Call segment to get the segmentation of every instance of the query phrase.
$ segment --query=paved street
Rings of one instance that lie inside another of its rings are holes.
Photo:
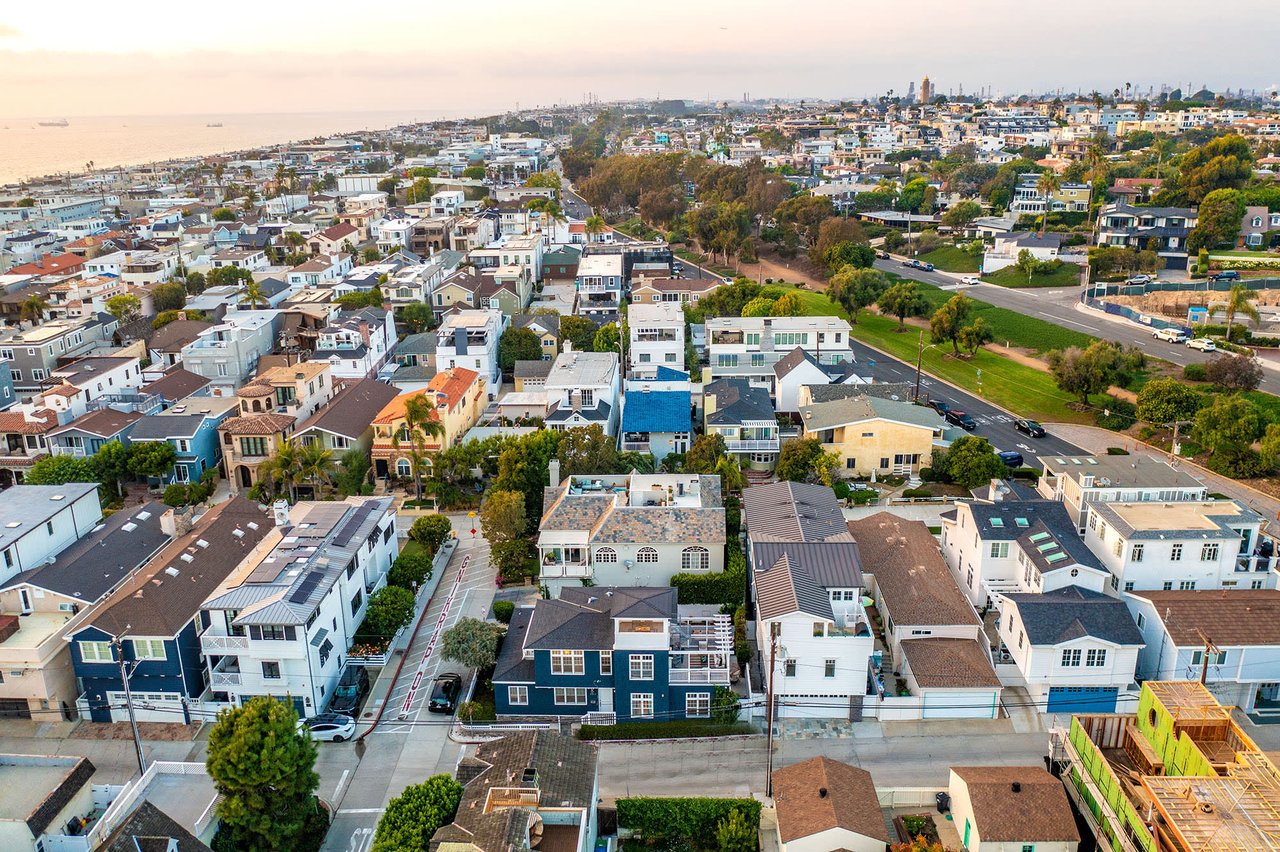
[[[453,718],[427,712],[433,677],[448,670],[460,674],[465,684],[471,673],[441,659],[438,636],[464,616],[486,617],[494,596],[494,571],[488,559],[489,547],[483,536],[470,534],[471,521],[464,516],[452,516],[460,542],[431,598],[417,634],[405,653],[405,666],[384,693],[386,705],[381,722],[360,742],[321,746],[321,753],[342,751],[348,755],[340,773],[323,773],[320,793],[338,810],[323,849],[327,852],[366,852],[386,803],[408,786],[441,772],[452,773],[461,755],[462,747],[447,738]],[[391,662],[386,678],[391,678],[397,661]],[[415,679],[419,688],[410,691]]]

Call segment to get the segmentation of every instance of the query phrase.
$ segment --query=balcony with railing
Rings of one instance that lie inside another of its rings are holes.
[[[734,642],[734,628],[730,615],[717,614],[701,616],[683,616],[672,628],[670,637],[669,676],[671,683],[729,685]]]
[[[650,433],[629,432],[624,434],[622,442],[622,452],[650,452]]]
[[[542,578],[582,578],[590,576],[590,568],[586,548],[574,547],[548,547],[542,549],[539,559]]]
[[[241,671],[238,657],[230,656],[220,658],[211,671],[210,688],[216,691],[239,687],[241,683]]]
[[[220,655],[229,652],[246,651],[250,648],[248,636],[216,635],[206,630],[201,636],[201,651],[207,655]]]

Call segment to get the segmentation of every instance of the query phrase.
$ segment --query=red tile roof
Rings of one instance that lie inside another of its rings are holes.
[[[70,274],[83,268],[86,263],[86,259],[70,253],[61,254],[47,255],[38,261],[14,267],[9,270],[9,274],[21,275]]]

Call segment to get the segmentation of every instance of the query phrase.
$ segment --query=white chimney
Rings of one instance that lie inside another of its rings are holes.
[[[999,502],[1003,500],[1004,494],[1004,490],[1003,485],[1000,479],[992,479],[990,482],[990,497],[993,502]]]
[[[275,501],[272,505],[273,514],[276,526],[281,527],[289,525],[289,505],[286,500],[281,499]]]
[[[162,532],[173,538],[179,537],[189,532],[192,526],[191,510],[185,507],[181,509],[171,508],[166,510],[160,517],[160,525]]]
[[[551,487],[557,487],[560,483],[560,464],[557,458],[552,458],[549,462],[549,478]]]

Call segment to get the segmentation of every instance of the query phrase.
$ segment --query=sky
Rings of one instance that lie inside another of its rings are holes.
[[[4,68],[0,116],[48,116],[401,110],[475,114],[582,100],[587,92],[602,100],[638,98],[859,98],[892,90],[900,95],[927,73],[940,93],[989,85],[994,92],[1113,89],[1132,81],[1141,90],[1162,84],[1267,89],[1280,79],[1273,46],[1279,31],[1272,0],[1078,0],[1053,7],[1011,4],[1008,0],[805,0],[793,4],[755,0],[603,0],[490,0],[482,4],[424,0],[383,0],[372,5],[333,0],[201,3],[65,0],[57,3],[0,3],[0,67]]]

